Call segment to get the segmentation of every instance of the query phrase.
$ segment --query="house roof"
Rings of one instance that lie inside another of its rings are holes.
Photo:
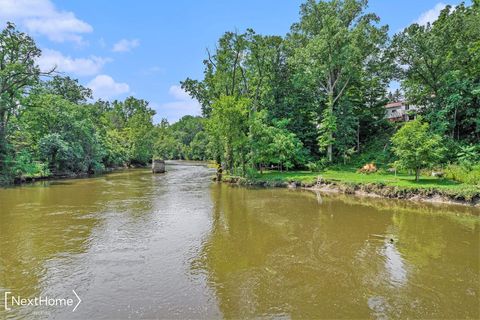
[[[391,102],[393,103],[389,103],[385,105],[385,108],[389,108],[400,107],[405,103],[403,102]]]

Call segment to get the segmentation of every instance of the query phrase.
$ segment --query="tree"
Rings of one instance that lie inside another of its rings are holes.
[[[248,117],[250,100],[245,98],[236,98],[232,96],[222,96],[212,104],[211,115],[207,122],[207,130],[211,136],[219,145],[221,152],[218,156],[220,161],[225,163],[227,169],[232,173],[237,163],[244,173],[246,172],[247,152],[247,136],[249,128]]]
[[[59,95],[66,100],[76,104],[82,104],[86,103],[88,99],[93,99],[92,90],[83,86],[79,84],[77,79],[73,79],[67,76],[63,77],[64,76],[55,75],[51,80],[47,81],[41,82],[36,91],[45,92],[51,94]]]
[[[34,40],[29,36],[24,33],[17,31],[15,25],[8,22],[6,27],[0,34],[0,173],[5,169],[5,159],[7,152],[7,135],[8,123],[12,116],[14,110],[18,108],[20,99],[29,87],[36,83],[39,77],[42,73],[34,60],[39,57],[41,52],[36,46]]]
[[[209,117],[213,102],[219,99],[221,95],[240,97],[251,99],[251,111],[273,106],[277,92],[278,74],[285,59],[283,44],[283,39],[278,36],[263,36],[255,33],[254,29],[247,29],[245,33],[225,32],[219,40],[215,52],[207,51],[208,56],[203,62],[205,67],[203,80],[199,81],[188,78],[181,82],[182,88],[201,103],[203,116]]]
[[[112,129],[118,130],[125,139],[128,152],[128,164],[134,164],[145,165],[151,161],[153,154],[152,145],[155,140],[155,132],[153,124],[153,118],[155,111],[150,108],[148,102],[144,100],[132,97],[128,97],[123,101],[114,101],[111,107],[107,109],[105,116],[106,121]]]
[[[185,115],[178,121],[169,126],[169,128],[174,136],[185,146],[189,146],[197,133],[203,130],[204,122],[202,117],[197,116]]]
[[[318,125],[319,133],[318,140],[320,148],[327,151],[327,157],[330,162],[333,158],[333,144],[335,140],[334,133],[339,129],[336,124],[335,108],[340,101],[348,87],[352,85],[354,78],[358,76],[366,62],[380,52],[387,38],[387,27],[376,27],[379,19],[375,14],[363,14],[367,2],[365,0],[325,1],[308,0],[301,8],[301,15],[300,22],[293,25],[290,37],[297,47],[291,60],[296,67],[301,81],[312,87],[318,97],[316,102],[319,110],[324,106],[318,117],[319,121]]]
[[[415,171],[415,180],[418,181],[419,179],[421,169],[426,168],[437,163],[442,156],[444,150],[441,145],[442,138],[438,134],[434,134],[429,131],[429,124],[423,121],[423,120],[420,116],[416,119],[406,123],[392,136],[391,140],[393,144],[393,150],[398,159],[396,163],[399,167]]]
[[[205,131],[199,131],[195,136],[192,141],[188,147],[188,159],[195,160],[206,160],[210,159],[209,156],[209,152],[207,147],[209,143],[209,138]]]
[[[240,96],[245,89],[245,83],[244,81],[245,71],[242,65],[247,47],[247,43],[245,39],[245,34],[239,34],[236,32],[225,32],[223,36],[218,40],[217,48],[213,54],[207,49],[208,58],[203,61],[205,68],[203,81],[193,80],[188,78],[181,83],[183,89],[200,102],[202,106],[202,112],[204,116],[209,116],[212,108],[212,104],[223,96]]]
[[[480,137],[480,85],[479,71],[480,57],[480,7],[478,1],[474,1],[473,5],[468,7],[463,3],[454,8],[446,6],[436,21],[431,24],[424,25],[412,24],[393,38],[392,49],[396,56],[400,77],[407,101],[422,107],[419,111],[431,125],[433,130],[442,135],[448,135],[451,139],[460,140],[478,141]]]
[[[261,172],[264,165],[274,164],[279,165],[280,169],[286,168],[287,170],[291,168],[296,164],[304,162],[305,151],[301,142],[295,135],[286,128],[289,120],[273,121],[273,125],[266,124],[266,110],[255,113],[249,136],[251,151],[250,159],[256,167],[260,167]]]
[[[174,137],[174,133],[171,126],[166,119],[162,119],[160,123],[156,127],[156,139],[154,145],[154,157],[157,157],[161,159],[181,159],[183,155],[183,147],[182,143],[178,139]]]
[[[105,152],[105,148],[100,137],[96,118],[91,114],[91,110],[66,100],[57,95],[47,94],[32,94],[22,100],[22,106],[19,110],[19,117],[15,120],[18,131],[15,137],[15,149],[27,149],[49,163],[52,173],[61,172],[93,172],[103,168],[102,160]]]
[[[388,99],[390,103],[402,101],[403,99],[403,95],[401,91],[397,88],[393,93],[391,92],[389,92],[388,97]]]
[[[281,172],[284,167],[287,171],[293,167],[296,163],[300,163],[304,162],[304,153],[303,146],[301,142],[296,136],[295,134],[290,132],[284,128],[285,124],[278,123],[277,126],[273,127],[273,144],[271,148],[274,156],[271,158],[271,162],[279,165]]]
[[[40,158],[47,162],[49,165],[50,172],[55,173],[64,170],[73,163],[76,159],[74,159],[74,153],[71,147],[66,141],[64,141],[60,134],[56,133],[52,133],[44,136],[40,139],[38,144],[39,148]]]

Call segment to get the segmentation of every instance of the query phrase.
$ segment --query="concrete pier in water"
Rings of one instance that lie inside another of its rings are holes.
[[[152,163],[152,173],[163,173],[166,171],[165,168],[165,161],[163,160],[153,160]]]

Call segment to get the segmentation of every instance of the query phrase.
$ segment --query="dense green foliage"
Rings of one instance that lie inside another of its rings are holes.
[[[6,27],[0,34],[0,172],[7,170],[9,158],[8,142],[7,140],[10,121],[16,110],[18,104],[18,100],[23,96],[29,87],[37,82],[40,75],[40,69],[35,63],[35,59],[40,56],[40,51],[36,46],[32,38],[27,35],[16,30],[14,24],[8,23]]]
[[[52,93],[47,88],[51,85],[42,83],[42,88],[36,88],[27,96],[23,97],[11,123],[7,147],[12,151],[8,154],[12,159],[7,169],[14,168],[5,175],[15,179],[22,176],[63,175],[74,173],[86,173],[101,172],[107,167],[130,165],[144,165],[152,159],[151,141],[155,138],[156,132],[152,123],[153,112],[145,101],[131,97],[122,102],[116,101],[109,103],[99,101],[93,104],[85,104],[86,97],[72,99],[78,103],[72,102],[70,97]],[[55,76],[52,81],[60,82],[69,80]],[[89,93],[78,84],[78,92]]]
[[[477,143],[480,139],[480,68],[480,4],[475,0],[473,5],[469,7],[461,4],[455,8],[448,6],[442,11],[438,19],[434,23],[423,26],[413,24],[395,36],[392,43],[392,49],[396,54],[398,65],[405,65],[409,68],[399,70],[399,77],[403,80],[402,85],[405,91],[406,96],[410,102],[424,107],[422,112],[434,131],[454,140],[464,140]]]
[[[422,123],[422,118],[418,116],[418,118],[407,123],[394,134],[392,138],[393,146],[393,152],[398,156],[399,160],[396,161],[395,165],[401,168],[412,170],[414,170],[416,174],[416,180],[418,181],[421,169],[430,167],[436,163],[441,159],[444,150],[441,146],[441,137],[436,134],[429,134],[429,127],[428,123]]]
[[[164,118],[157,127],[157,137],[154,144],[154,156],[163,159],[174,159],[197,160],[208,160],[211,153],[208,145],[209,141],[205,128],[205,119],[201,117],[196,117],[188,115],[183,117],[177,122],[171,125]]]
[[[0,159],[1,179],[4,183],[23,178],[100,172],[109,167],[147,164],[152,158],[152,142],[157,136],[157,131],[152,122],[154,111],[149,108],[147,102],[130,97],[123,101],[88,103],[92,96],[91,90],[80,85],[77,80],[57,75],[41,80],[42,75],[32,59],[39,56],[40,52],[30,37],[17,31],[10,23],[0,36],[1,54],[1,79],[2,89],[0,109],[2,122],[0,128]]]
[[[467,148],[477,148],[480,137],[480,75],[478,67],[480,36],[479,2],[475,1],[471,6],[460,5],[454,9],[448,6],[443,10],[438,20],[425,26],[413,24],[389,39],[387,26],[382,26],[378,16],[366,12],[367,2],[363,0],[323,1],[308,0],[301,6],[299,22],[293,24],[287,37],[257,35],[251,28],[244,33],[227,32],[219,40],[215,52],[208,51],[203,80],[188,79],[182,82],[182,87],[200,102],[206,121],[211,145],[215,145],[215,159],[231,173],[245,175],[251,170],[273,165],[289,169],[293,167],[317,170],[333,165],[358,166],[374,161],[384,168],[393,167],[417,171],[417,179],[421,169],[442,166],[455,163],[468,170],[460,159],[470,152],[470,165],[480,162],[478,155]],[[414,113],[421,115],[426,123],[421,126],[417,120],[410,124],[392,123],[385,119],[385,104],[389,101],[397,101],[402,99],[418,107]],[[388,85],[393,80],[400,80],[402,90],[388,93]],[[421,139],[415,143],[408,140],[417,134]]]
[[[261,35],[248,28],[244,33],[227,32],[219,39],[214,51],[207,51],[203,80],[188,79],[181,82],[183,89],[201,103],[202,117],[186,116],[171,125],[165,120],[153,125],[153,111],[144,100],[130,97],[122,101],[93,101],[91,91],[69,77],[41,73],[35,62],[41,53],[31,38],[10,24],[0,33],[0,176],[6,182],[19,178],[78,173],[99,172],[111,167],[147,165],[154,157],[167,159],[214,160],[230,174],[252,176],[267,169],[291,170],[308,168],[315,171],[335,166],[358,168],[371,161],[384,171],[392,166],[418,172],[427,168],[443,168],[447,177],[478,185],[478,179],[467,179],[469,173],[479,169],[480,157],[480,3],[476,0],[469,6],[446,7],[434,23],[423,26],[414,23],[389,39],[387,26],[382,25],[378,16],[367,11],[367,0],[338,0],[324,1],[308,0],[300,7],[300,17],[286,36]],[[385,117],[385,103],[400,99],[419,107],[415,112],[424,119],[406,123],[391,123]],[[401,82],[401,89],[389,94],[388,87],[392,79]]]

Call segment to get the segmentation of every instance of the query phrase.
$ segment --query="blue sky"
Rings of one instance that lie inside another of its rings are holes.
[[[92,88],[96,97],[110,100],[123,98],[130,95],[148,100],[157,113],[155,117],[156,123],[165,116],[171,123],[186,114],[200,114],[199,104],[179,88],[179,82],[187,77],[201,78],[206,47],[213,48],[217,39],[227,30],[243,30],[248,27],[255,29],[257,33],[283,35],[288,32],[291,24],[298,20],[300,0],[261,0],[223,1],[219,0],[133,1],[122,0],[110,1],[76,0],[63,1],[55,0],[0,0],[0,22],[3,26],[6,20],[15,22],[20,29],[33,35],[44,56],[38,61],[43,68],[56,65],[58,70],[79,79],[81,83]],[[422,23],[433,21],[445,4],[457,4],[461,1],[415,0],[370,0],[369,9],[379,15],[383,24],[389,24],[391,35],[415,21]]]

